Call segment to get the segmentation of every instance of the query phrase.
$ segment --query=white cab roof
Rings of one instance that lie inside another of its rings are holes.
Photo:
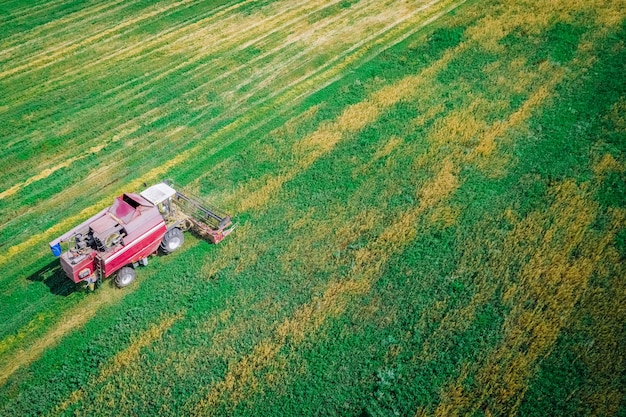
[[[176,194],[176,191],[168,185],[164,183],[159,183],[148,188],[139,194],[153,204],[156,205],[168,199]]]

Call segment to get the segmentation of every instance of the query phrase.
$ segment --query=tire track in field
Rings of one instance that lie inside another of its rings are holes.
[[[25,15],[30,18],[32,13],[39,12],[39,9],[52,8],[67,1],[68,0],[52,0],[50,1],[40,0],[40,4],[34,5],[31,3],[21,8],[17,8],[11,11],[10,19],[17,19]],[[10,7],[10,2],[5,2],[5,7]],[[14,0],[13,3],[18,3],[18,0]]]
[[[153,74],[148,74],[144,77],[149,80],[131,89],[126,88],[131,81],[115,87],[104,95],[105,97],[100,97],[100,102],[104,98],[108,95],[112,100],[109,106],[130,106],[133,101],[140,105],[147,106],[144,102],[144,96],[150,92],[147,87],[164,77],[188,64],[191,65],[190,61],[176,66],[173,68],[152,77]],[[107,107],[106,102],[96,108],[89,109],[83,112],[84,114],[76,114],[76,119],[84,120],[89,113],[98,113],[99,107]],[[229,48],[229,45],[235,45],[241,42],[238,38],[233,38],[228,44],[223,47],[225,50]],[[128,99],[120,99],[119,95],[114,94],[120,91],[124,91]],[[267,21],[255,22],[255,25],[267,25]],[[62,160],[70,156],[69,155],[57,157],[57,160]],[[181,98],[173,98],[168,104],[178,101]],[[197,59],[203,58],[203,54],[198,54]],[[269,33],[275,33],[278,29],[272,29]],[[321,9],[315,9],[313,12],[319,11]],[[147,90],[143,93],[139,94],[142,90]],[[323,2],[322,3],[323,7],[326,7]],[[280,46],[274,50],[279,50]],[[114,119],[111,123],[115,123]]]
[[[116,26],[85,38],[78,42],[67,45],[43,56],[32,60],[27,63],[21,64],[0,72],[0,79],[5,78],[11,75],[18,73],[22,75],[27,74],[35,70],[40,70],[48,67],[54,64],[57,59],[67,57],[80,48],[94,43],[120,30],[142,22],[155,17],[169,10],[189,4],[195,0],[180,0],[179,2],[166,6],[161,7],[124,21]]]
[[[118,0],[111,3],[107,3],[103,5],[95,5],[91,7],[71,14],[61,18],[36,27],[26,32],[13,35],[9,38],[3,41],[3,44],[11,43],[12,38],[16,38],[13,46],[3,48],[0,52],[0,63],[9,61],[12,65],[23,64],[34,58],[51,53],[59,49],[80,41],[82,39],[75,39],[75,33],[80,33],[80,29],[86,25],[118,13],[125,8],[139,2],[139,0],[135,0],[131,2],[126,2],[122,0]],[[25,55],[21,52],[17,58],[12,53],[19,50],[23,50],[32,44],[43,44],[48,39],[55,42],[53,47],[48,47],[42,51],[38,52],[42,47],[41,45],[35,45],[36,51],[33,55]],[[68,31],[75,30],[72,34],[72,40],[58,44],[59,37]],[[120,8],[114,6],[124,3]],[[54,30],[57,26],[59,30]]]
[[[41,1],[41,4],[37,5],[30,3],[20,9],[16,9],[10,12],[10,15],[4,23],[15,23],[15,21],[32,20],[39,14],[46,14],[48,15],[55,10],[58,5],[62,5],[69,0],[52,0],[50,1]],[[2,43],[16,37],[23,36],[23,33],[19,35],[14,34],[3,40]],[[18,43],[22,40],[18,40],[14,43]],[[51,23],[49,22],[43,25],[48,25]],[[35,29],[30,30],[34,31]]]
[[[287,85],[284,90],[288,89],[296,96],[283,95],[275,105],[287,105],[289,100],[293,101],[324,87],[329,83],[335,81],[344,68],[371,52],[368,48],[364,48],[359,51],[354,51],[364,45],[360,44],[345,54],[353,53],[341,62],[333,62],[331,68],[320,76],[316,75],[303,77],[299,85]],[[412,21],[405,21],[409,33],[398,30],[399,33],[391,31],[374,40],[375,45],[383,44],[373,52],[377,52],[402,40],[422,27],[462,3],[446,3],[446,8],[430,16],[420,24],[414,25]],[[179,155],[168,163],[165,167],[173,167],[177,162],[181,162],[198,153],[206,143],[217,142],[209,140],[220,136],[229,137],[233,133],[239,134],[244,133],[244,135],[259,126],[255,125],[242,132],[241,127],[246,125],[250,126],[252,111],[239,119],[196,147]],[[11,256],[15,255],[26,248],[41,240],[33,237],[9,249],[9,255],[0,258],[1,265]],[[149,180],[166,171],[158,168],[149,172],[144,179]],[[53,230],[63,230],[55,227],[43,236],[51,236]],[[227,142],[222,145],[227,147],[231,142]],[[75,222],[75,216],[70,219]],[[267,123],[266,119],[261,123]],[[65,227],[66,222],[61,223]],[[202,113],[199,118],[203,117]]]

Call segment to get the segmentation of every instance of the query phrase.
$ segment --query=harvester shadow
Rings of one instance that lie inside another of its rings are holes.
[[[67,296],[75,292],[79,287],[75,283],[68,279],[57,260],[54,260],[37,271],[28,277],[27,280],[35,282],[43,282],[50,290],[51,294],[62,296]]]

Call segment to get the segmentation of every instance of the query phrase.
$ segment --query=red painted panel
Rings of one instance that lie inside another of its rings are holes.
[[[71,258],[69,252],[64,252],[61,257],[61,265],[67,276],[71,279],[76,283],[84,280],[93,272],[94,268],[93,263],[93,259],[95,256],[95,252],[91,252],[80,256],[76,262],[76,258]],[[80,278],[79,273],[84,270],[89,268],[89,272],[84,278]]]
[[[105,276],[109,276],[124,266],[137,261],[148,256],[157,250],[167,229],[164,221],[160,223],[126,245],[121,247],[116,251],[106,255],[105,260]]]

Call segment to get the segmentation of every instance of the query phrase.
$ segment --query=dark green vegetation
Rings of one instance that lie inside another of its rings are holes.
[[[366,15],[401,7],[393,2],[378,5],[361,0],[307,8],[303,2],[184,3],[124,2],[104,6],[94,24],[101,30],[153,11],[155,15],[107,34],[42,25],[98,5],[94,2],[4,3],[2,47],[17,45],[14,53],[1,56],[3,159],[0,192],[19,186],[0,198],[1,289],[0,367],[7,376],[0,381],[1,415],[364,415],[621,415],[626,413],[624,347],[626,310],[625,271],[626,23],[621,2],[541,2],[469,1],[419,30],[397,23],[354,50],[341,45],[342,31],[320,50],[286,42],[279,22],[289,29],[292,19],[332,27],[345,12],[356,30],[366,27]],[[95,293],[80,291],[64,280],[45,244],[73,223],[48,231],[69,216],[77,223],[127,187],[170,177],[235,214],[242,226],[217,247],[187,236],[185,249],[168,256],[153,258],[130,287],[118,291],[107,283]],[[206,47],[165,48],[157,39],[213,16],[237,42],[211,38],[200,26],[185,34]],[[49,62],[37,56],[37,42],[18,37],[40,28],[44,50],[47,30],[90,44]],[[229,19],[259,23],[259,34],[230,32]],[[301,82],[301,73],[331,63]],[[277,64],[298,55],[285,72]],[[137,47],[136,54],[122,55],[123,47]],[[35,178],[50,167],[58,167],[52,174]],[[10,73],[23,62],[29,70]]]

